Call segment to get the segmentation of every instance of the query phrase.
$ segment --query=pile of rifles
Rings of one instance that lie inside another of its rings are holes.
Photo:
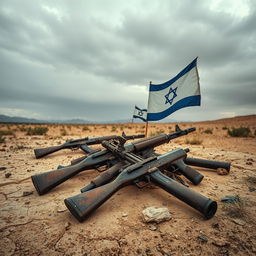
[[[150,182],[163,189],[199,212],[203,215],[205,219],[209,219],[213,217],[217,209],[217,202],[198,193],[187,187],[187,182],[180,176],[182,175],[194,185],[198,185],[203,180],[204,176],[190,166],[194,166],[212,169],[224,168],[228,173],[230,169],[230,163],[196,158],[191,158],[187,156],[189,149],[177,148],[169,152],[162,154],[155,153],[155,147],[169,142],[173,139],[183,136],[195,131],[195,128],[181,129],[176,124],[176,131],[168,134],[162,134],[147,138],[145,138],[143,134],[126,136],[123,132],[122,136],[110,136],[70,140],[61,145],[45,148],[35,149],[34,152],[37,159],[57,151],[68,148],[73,149],[80,148],[87,154],[83,157],[73,160],[69,166],[60,166],[55,170],[49,171],[31,176],[34,185],[39,195],[43,195],[62,183],[81,172],[86,170],[95,169],[101,173],[86,186],[80,190],[80,194],[65,199],[64,203],[75,218],[82,222],[86,219],[88,215],[98,208],[116,192],[120,189],[125,186],[134,184],[140,187]],[[97,144],[101,144],[103,149],[93,149],[88,146]],[[127,140],[137,139],[141,139],[127,144]]]

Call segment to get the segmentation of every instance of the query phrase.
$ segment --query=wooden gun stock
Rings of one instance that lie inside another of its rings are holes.
[[[121,184],[116,182],[112,182],[105,185],[96,188],[81,194],[68,198],[64,200],[65,204],[69,210],[73,215],[73,216],[81,222],[84,221],[87,216],[92,212],[99,207],[115,193],[121,186]]]
[[[31,176],[32,181],[39,195],[42,195],[46,193],[52,189],[75,175],[80,172],[80,168],[77,168],[77,164],[73,166],[69,166],[61,169],[58,169],[38,174]]]
[[[89,156],[85,159],[77,164],[54,170],[31,176],[31,178],[36,189],[39,195],[42,195],[46,193],[51,190],[51,189],[64,182],[68,179],[74,176],[80,172],[84,170],[92,169],[95,165],[100,166],[106,164],[107,161],[111,161],[113,157],[110,153],[105,152],[107,151],[102,151]]]
[[[44,148],[42,148],[34,149],[34,153],[37,159],[45,156],[49,154],[53,153],[62,149],[65,148],[63,145],[58,145],[60,146],[55,146]]]

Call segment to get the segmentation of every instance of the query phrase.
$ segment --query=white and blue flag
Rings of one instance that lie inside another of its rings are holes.
[[[139,107],[135,106],[134,115],[133,113],[133,118],[138,118],[145,122],[148,120],[146,120],[147,118],[147,109],[140,109]]]
[[[148,106],[147,121],[155,121],[160,120],[164,118],[174,112],[182,108],[192,106],[199,106],[201,102],[200,89],[198,72],[197,67],[197,58],[196,58],[178,74],[173,78],[165,83],[156,85],[154,84],[150,84],[149,93]]]

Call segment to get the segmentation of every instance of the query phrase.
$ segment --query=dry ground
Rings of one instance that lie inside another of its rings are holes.
[[[249,187],[256,188],[256,137],[242,138],[236,138],[228,136],[226,128],[245,126],[250,128],[253,134],[256,128],[256,115],[238,118],[197,123],[188,123],[180,124],[181,128],[196,127],[197,132],[171,142],[156,149],[160,153],[179,147],[189,147],[191,151],[188,156],[232,162],[232,167],[229,175],[221,176],[210,170],[198,169],[205,177],[199,186],[189,185],[192,189],[217,201],[218,205],[218,211],[212,219],[206,221],[196,212],[188,206],[167,193],[156,187],[149,187],[141,189],[131,186],[123,188],[95,212],[84,223],[79,223],[67,210],[63,202],[64,198],[77,194],[82,187],[90,182],[98,173],[93,170],[86,171],[67,181],[46,195],[39,196],[36,192],[30,179],[31,175],[54,169],[60,164],[68,164],[71,159],[81,156],[81,151],[62,150],[42,159],[35,159],[33,152],[34,148],[50,146],[59,144],[70,138],[90,137],[114,134],[120,134],[123,129],[127,134],[144,133],[144,124],[102,125],[41,125],[50,128],[46,135],[27,136],[25,129],[36,125],[0,124],[0,130],[11,130],[15,134],[5,136],[5,142],[0,143],[0,255],[157,255],[256,255],[256,203],[255,199],[256,191],[250,191]],[[142,210],[149,206],[163,206],[168,207],[172,215],[172,220],[158,224],[144,224],[141,217]],[[157,132],[169,132],[174,130],[174,124],[151,124],[149,130],[150,135]],[[239,195],[242,203],[228,206],[219,200],[226,195]],[[189,145],[194,138],[198,145]],[[212,133],[204,133],[208,128]]]

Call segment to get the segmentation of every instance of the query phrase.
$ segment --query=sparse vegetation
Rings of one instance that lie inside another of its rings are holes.
[[[14,135],[13,131],[8,129],[9,130],[0,130],[0,136],[13,135]]]
[[[66,132],[65,128],[63,128],[59,131],[61,132],[61,136],[64,136],[68,135],[67,130]]]
[[[5,138],[1,136],[0,137],[0,143],[5,143]]]
[[[227,215],[233,218],[242,218],[246,216],[246,213],[243,201],[241,199],[238,195],[237,197],[237,200],[235,202],[231,203],[225,203],[222,208],[226,213],[226,215]]]
[[[117,131],[117,127],[116,126],[112,126],[111,132],[113,132]]]
[[[223,129],[221,130],[227,130],[229,129],[225,126],[221,128]]]
[[[87,126],[83,126],[82,131],[86,131],[91,132],[91,129]]]
[[[33,128],[29,127],[27,130],[26,136],[27,135],[44,135],[48,132],[48,128],[46,127],[37,127]]]
[[[159,135],[164,133],[166,132],[162,129],[158,130],[154,132],[152,132],[151,131],[150,136],[154,136]]]
[[[208,134],[212,134],[213,133],[212,129],[208,128],[209,129],[204,130],[204,133]]]
[[[196,145],[201,145],[203,141],[204,140],[199,139],[201,138],[195,137],[191,139],[186,139],[185,142],[185,144]]]
[[[239,127],[241,128],[236,128],[228,129],[228,135],[232,136],[233,137],[249,137],[251,133],[250,129],[247,127]]]
[[[249,176],[244,179],[249,183],[253,185],[256,185],[256,176]]]

